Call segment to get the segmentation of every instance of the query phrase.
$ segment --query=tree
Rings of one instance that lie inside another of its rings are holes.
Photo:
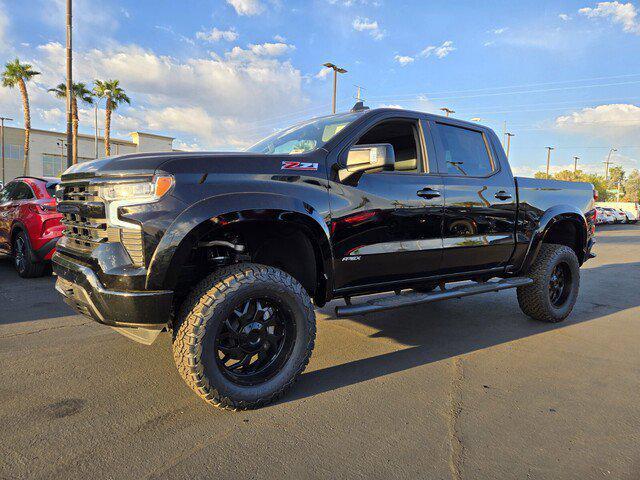
[[[106,113],[105,120],[105,132],[104,136],[105,144],[105,155],[110,157],[110,135],[111,117],[112,111],[116,110],[122,103],[130,104],[131,102],[130,98],[126,95],[125,91],[119,86],[119,80],[109,80],[103,81],[95,79],[94,83],[94,87],[93,91],[95,95],[101,98],[106,98],[106,105],[105,109]]]
[[[27,86],[28,81],[40,73],[34,70],[30,64],[22,64],[17,57],[13,62],[9,62],[5,64],[5,69],[2,75],[2,86],[12,88],[18,86],[22,97],[24,117],[25,139],[24,148],[23,174],[28,175],[29,146],[31,125],[29,101]]]
[[[640,202],[640,172],[635,168],[629,175],[624,185],[625,195],[623,200],[629,202]]]
[[[92,92],[86,88],[86,84],[82,83],[74,83],[73,86],[72,98],[73,140],[73,146],[72,150],[73,154],[72,164],[78,164],[78,127],[79,123],[78,106],[78,99],[87,104],[93,104],[93,99]],[[66,99],[66,93],[67,91],[65,83],[60,83],[54,88],[49,89],[49,92],[54,93],[57,98]]]

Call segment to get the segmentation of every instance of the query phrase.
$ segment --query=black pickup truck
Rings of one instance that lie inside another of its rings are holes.
[[[310,120],[273,135],[241,153],[154,153],[127,155],[79,164],[65,171],[57,194],[66,229],[53,258],[57,289],[74,309],[140,342],[150,344],[162,330],[172,332],[174,359],[185,382],[207,402],[226,409],[250,409],[275,401],[291,385],[307,364],[315,343],[315,307],[342,297],[335,315],[350,316],[516,287],[521,310],[533,319],[556,323],[569,315],[578,296],[580,266],[591,257],[594,240],[594,190],[591,184],[514,178],[495,132],[478,124],[416,112],[393,109],[368,109],[358,104],[352,111]],[[390,295],[356,301],[354,297],[382,292]]]

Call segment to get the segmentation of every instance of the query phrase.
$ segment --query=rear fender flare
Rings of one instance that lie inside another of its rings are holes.
[[[199,201],[185,210],[177,217],[164,234],[150,261],[145,287],[149,290],[159,290],[173,289],[177,283],[179,268],[201,235],[208,231],[216,224],[222,225],[235,222],[248,221],[253,219],[289,222],[303,227],[312,242],[317,248],[320,258],[319,273],[324,274],[328,289],[332,282],[331,264],[332,254],[329,230],[322,216],[310,205],[297,198],[280,194],[256,192],[225,194],[212,197]]]
[[[557,223],[563,221],[570,221],[576,224],[577,230],[582,236],[578,240],[579,253],[578,258],[581,265],[584,260],[584,252],[586,247],[588,224],[584,214],[577,207],[569,205],[557,205],[546,210],[540,219],[538,227],[534,231],[531,238],[520,270],[524,272],[528,271],[538,254],[545,237],[552,227]]]

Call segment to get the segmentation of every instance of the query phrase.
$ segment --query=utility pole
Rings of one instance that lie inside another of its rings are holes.
[[[507,136],[506,138],[507,128],[507,122],[508,121],[504,120],[503,125],[503,148],[507,147],[506,146],[506,144]]]
[[[72,166],[73,156],[72,125],[73,121],[72,114],[72,97],[73,91],[72,68],[72,0],[66,0],[66,76],[66,105],[67,127],[67,168]]]
[[[549,176],[550,164],[551,155],[551,151],[554,150],[554,147],[553,147],[547,146],[549,147],[545,147],[548,151],[547,158],[546,173],[546,177],[548,180]]]
[[[335,114],[336,112],[337,84],[337,74],[340,73],[342,74],[347,73],[347,70],[336,66],[335,64],[329,62],[324,64],[325,67],[333,69],[333,94],[332,109],[332,113]]]
[[[610,161],[612,153],[619,151],[615,148],[611,148],[608,155],[607,161],[602,163],[605,163],[605,180],[608,181],[609,177],[609,167],[612,162]]]
[[[455,111],[446,107],[440,108],[440,110],[444,112],[445,112],[446,117],[449,117],[451,113],[452,114],[456,112]]]
[[[95,129],[94,136],[94,155],[95,159],[98,159],[98,106],[99,98],[94,105],[94,125]]]
[[[574,156],[574,178],[576,177],[577,173],[577,164],[580,157],[576,156]]]
[[[361,91],[365,89],[364,88],[358,85],[353,85],[357,88],[356,97],[356,101],[359,102],[364,101],[362,100]]]
[[[0,130],[1,152],[2,178],[2,182],[4,186],[5,180],[5,148],[4,127],[4,121],[13,121],[13,118],[4,117],[0,117]]]
[[[515,134],[507,132],[505,132],[505,134],[507,138],[507,144],[506,153],[507,159],[509,159],[510,151],[510,149],[511,137],[515,136]]]

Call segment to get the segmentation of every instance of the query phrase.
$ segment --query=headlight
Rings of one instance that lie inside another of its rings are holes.
[[[158,200],[170,190],[174,183],[174,177],[165,175],[154,177],[153,181],[149,182],[122,183],[106,184],[100,187],[99,196],[107,202],[123,200],[129,203],[129,201],[133,202],[148,203]]]

